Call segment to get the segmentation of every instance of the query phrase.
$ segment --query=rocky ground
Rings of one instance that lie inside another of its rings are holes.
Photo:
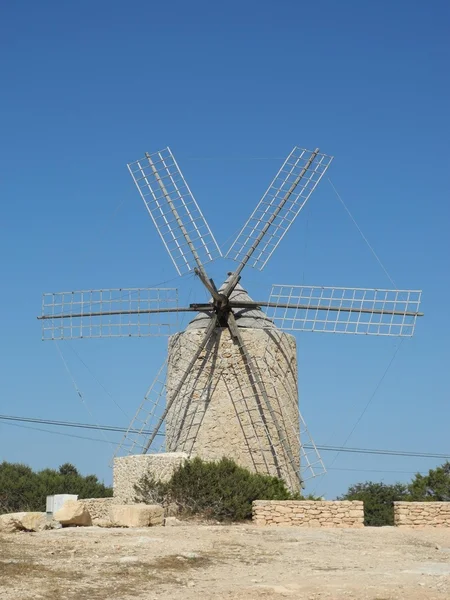
[[[173,527],[154,527],[142,529],[67,528],[33,533],[0,534],[0,600],[44,599],[49,600],[167,600],[203,600],[214,599],[243,600],[288,598],[311,600],[327,599],[388,600],[448,600],[450,596],[450,529],[415,530],[392,528],[340,529],[271,528],[248,525],[228,526],[185,525]]]

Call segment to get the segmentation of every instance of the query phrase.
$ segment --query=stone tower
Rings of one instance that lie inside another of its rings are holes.
[[[299,472],[300,454],[296,346],[295,338],[278,330],[260,309],[234,309],[233,311],[244,341],[258,368],[258,376],[263,382],[272,407],[295,461],[295,470],[283,449],[272,417],[259,393],[255,392],[255,388],[238,345],[233,339],[228,328],[217,327],[208,345],[201,354],[168,414],[166,421],[166,452],[183,452],[211,461],[226,456],[252,471],[282,477],[291,490],[299,490],[299,481],[295,471]],[[185,367],[199,346],[210,318],[207,313],[199,313],[184,331],[169,338],[167,385],[167,396],[171,396],[184,372]],[[231,295],[231,300],[250,301],[249,294],[238,284]]]

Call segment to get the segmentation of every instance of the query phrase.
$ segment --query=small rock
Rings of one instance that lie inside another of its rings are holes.
[[[193,587],[195,586],[195,582],[192,580],[191,580],[187,582],[187,587]]]
[[[182,557],[189,559],[193,559],[201,557],[200,556],[200,554],[194,552],[191,552],[187,553],[182,553],[181,556]]]
[[[7,559],[3,560],[0,560],[0,563],[3,564],[17,564],[21,562],[20,560],[16,559]]]
[[[164,523],[165,526],[173,526],[182,525],[182,521],[173,516],[169,517],[166,517]]]
[[[113,523],[109,520],[105,519],[97,519],[95,523],[96,526],[103,528],[110,528],[114,527]]]
[[[139,561],[139,558],[134,556],[124,556],[119,559],[119,562],[124,563],[134,563]]]

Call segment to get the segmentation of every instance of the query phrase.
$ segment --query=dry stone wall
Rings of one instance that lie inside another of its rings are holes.
[[[408,527],[419,528],[427,526],[438,527],[450,527],[450,502],[394,502],[394,525],[401,527]]]
[[[364,527],[364,510],[362,501],[261,501],[253,501],[253,521],[256,525],[318,527],[349,528],[359,528]]]
[[[258,369],[257,377],[263,381],[273,412],[269,411],[264,400],[255,390],[255,386],[238,346],[226,328],[217,328],[207,347],[203,350],[170,410],[166,420],[166,448],[169,452],[182,451],[205,460],[214,461],[226,456],[251,471],[268,474],[283,478],[291,490],[299,490],[298,474],[300,457],[296,349],[295,338],[276,329],[240,329],[244,342]],[[170,338],[167,380],[167,397],[172,395],[204,336],[204,330],[188,330]],[[289,456],[280,440],[273,414],[275,415],[284,440],[289,446],[293,460]]]
[[[182,452],[175,452],[171,453],[133,455],[122,457],[118,457],[114,459],[113,475],[113,495],[115,504],[132,504],[136,502],[136,493],[134,487],[143,476],[147,475],[163,482],[168,481],[175,469],[183,463],[187,459],[187,454]]]

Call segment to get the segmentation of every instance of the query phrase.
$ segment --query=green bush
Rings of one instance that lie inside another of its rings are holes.
[[[0,464],[0,513],[27,511],[45,511],[46,496],[57,494],[78,494],[79,498],[87,498],[108,497],[112,496],[113,490],[99,481],[95,475],[82,476],[74,466],[68,463],[61,466],[59,470],[47,469],[36,472],[26,465],[4,462]]]
[[[278,500],[301,499],[300,495],[291,494],[282,480],[266,475],[253,473],[239,466],[232,460],[224,458],[216,462],[206,462],[197,457],[184,463],[173,474],[169,482],[162,483],[148,477],[143,477],[135,487],[137,501],[151,504],[156,502],[165,505],[176,503],[183,512],[190,514],[199,514],[207,518],[236,521],[250,519],[252,512],[252,501],[257,500]]]
[[[390,485],[382,483],[370,482],[364,482],[350,487],[346,494],[338,499],[341,500],[359,500],[364,502],[364,524],[367,526],[390,526],[394,525],[394,510],[393,505],[394,501],[405,501],[409,499],[407,486],[401,483]]]
[[[447,462],[435,469],[430,469],[427,475],[424,476],[417,474],[409,485],[408,488],[412,501],[431,501],[450,502],[450,462]]]

